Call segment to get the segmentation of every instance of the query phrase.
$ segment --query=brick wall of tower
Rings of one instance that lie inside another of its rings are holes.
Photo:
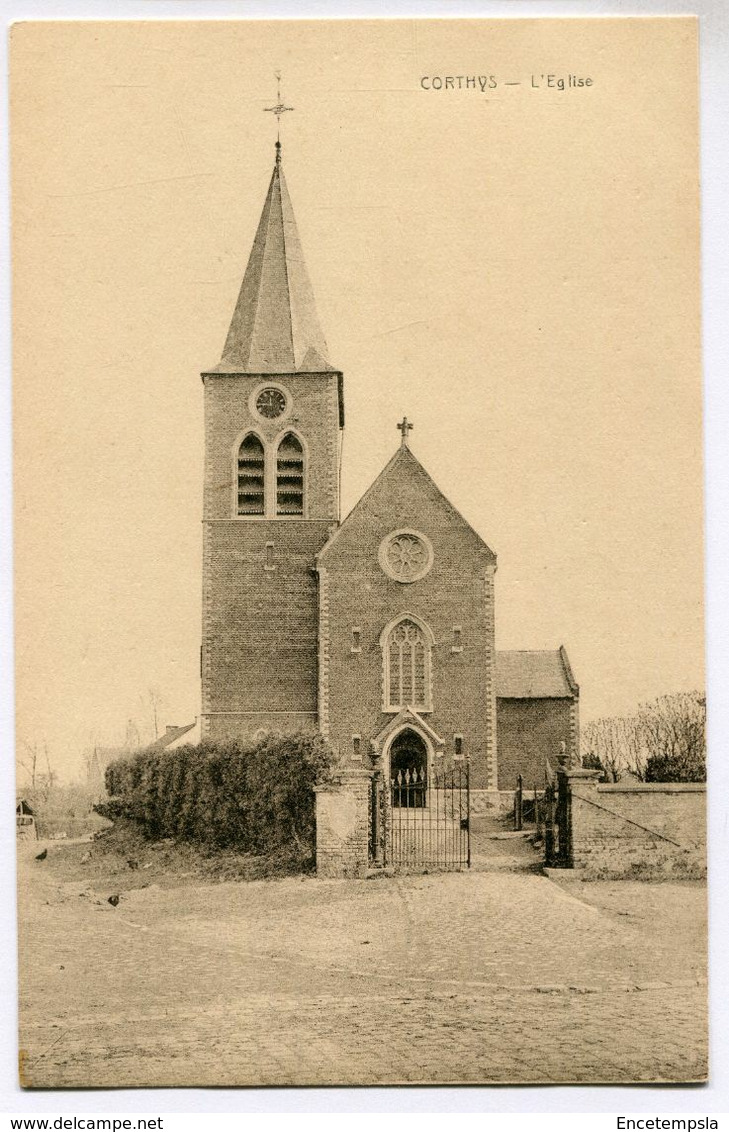
[[[330,523],[301,521],[248,523],[231,521],[205,523],[202,662],[203,716],[206,720],[206,733],[217,737],[249,734],[261,727],[290,731],[317,726],[317,667],[318,601],[316,579],[312,569],[315,555],[328,537]]]
[[[263,728],[289,732],[317,728],[318,593],[313,561],[336,524],[338,505],[338,377],[337,373],[269,375],[205,375],[205,463],[203,541],[202,705],[203,733],[210,738],[243,737]],[[275,441],[290,428],[303,440],[306,456],[306,517],[236,517],[236,441],[249,429],[254,429],[267,447],[267,473],[275,475]],[[250,409],[255,388],[266,385],[284,387],[288,402],[285,417],[266,422]]]

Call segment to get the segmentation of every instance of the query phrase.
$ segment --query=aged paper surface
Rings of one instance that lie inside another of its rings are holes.
[[[697,26],[694,18],[446,21],[22,23],[11,30],[21,1082],[28,1087],[95,1086],[696,1081],[706,1076],[704,785],[692,759],[703,742],[703,564],[698,242]],[[305,793],[303,825],[263,813],[316,733],[336,758],[331,778]],[[198,778],[176,810],[185,751],[243,744],[240,767],[276,767],[239,797],[230,767]]]

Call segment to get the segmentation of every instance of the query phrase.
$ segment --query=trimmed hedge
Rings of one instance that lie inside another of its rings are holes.
[[[138,822],[149,839],[169,837],[257,854],[291,852],[303,858],[313,856],[315,844],[315,811],[313,785],[327,779],[335,759],[330,749],[319,736],[303,735],[284,736],[271,734],[258,743],[203,744],[164,751],[142,750],[134,756],[111,763],[106,771],[106,786],[116,813]]]

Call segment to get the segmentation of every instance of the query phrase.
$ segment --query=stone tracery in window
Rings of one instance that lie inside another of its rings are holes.
[[[405,707],[411,707],[417,710],[430,710],[430,640],[423,628],[411,619],[406,617],[399,621],[389,632],[383,647],[385,702],[385,710],[399,710]]]
[[[415,582],[427,574],[433,562],[433,551],[429,540],[420,532],[408,529],[391,532],[380,544],[379,557],[380,566],[386,574],[394,580],[403,583]]]

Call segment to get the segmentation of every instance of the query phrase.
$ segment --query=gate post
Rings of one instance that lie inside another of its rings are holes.
[[[558,819],[559,825],[559,866],[567,868],[580,867],[583,863],[583,850],[580,824],[575,830],[575,809],[572,798],[580,799],[581,795],[590,798],[596,791],[601,771],[580,768],[570,769],[562,765],[557,771],[559,787]]]
[[[386,806],[384,778],[381,770],[375,770],[371,780],[371,802],[370,825],[370,857],[375,867],[381,867],[384,862],[384,830],[386,818]]]
[[[371,774],[363,769],[347,769],[335,773],[331,781],[314,787],[316,802],[316,864],[318,876],[332,878],[365,877],[367,873],[369,846],[369,811]]]
[[[521,773],[517,777],[517,783],[514,800],[514,830],[518,832],[522,831],[523,825],[523,779]]]
[[[544,837],[545,857],[545,862],[548,867],[554,866],[554,788],[551,782],[547,782],[545,788],[544,794],[545,810],[544,814],[545,818],[545,833]]]

